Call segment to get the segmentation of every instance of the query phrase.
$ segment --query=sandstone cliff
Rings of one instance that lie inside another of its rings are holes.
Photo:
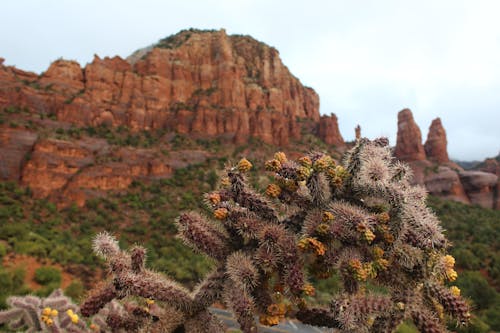
[[[32,112],[55,116],[59,120],[81,126],[96,126],[102,124],[114,126],[125,126],[134,130],[164,129],[203,136],[223,136],[241,144],[253,136],[276,145],[287,145],[289,141],[300,137],[300,129],[296,119],[308,119],[320,124],[318,95],[310,88],[303,86],[282,63],[277,50],[247,36],[228,36],[224,30],[216,31],[186,30],[163,40],[151,47],[138,51],[126,60],[117,57],[100,59],[97,55],[92,62],[82,69],[75,61],[59,60],[52,63],[48,70],[40,76],[0,65],[0,107],[12,105],[27,107]],[[325,118],[333,135],[326,135],[339,142],[338,127],[331,128],[331,120]]]

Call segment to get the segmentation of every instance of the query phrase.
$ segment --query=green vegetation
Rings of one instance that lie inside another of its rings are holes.
[[[462,291],[462,294],[471,300],[476,317],[467,329],[460,330],[460,332],[479,332],[500,331],[500,295],[499,291],[500,285],[500,249],[497,244],[500,237],[500,211],[482,208],[439,199],[431,196],[428,201],[442,221],[442,225],[447,231],[447,236],[452,242],[451,254],[456,258],[457,266],[460,270],[456,283]]]
[[[35,281],[43,285],[55,284],[59,285],[61,283],[61,279],[62,279],[60,270],[57,269],[52,267],[44,267],[46,266],[38,268],[35,272]]]
[[[175,34],[162,39],[154,46],[159,48],[174,49],[179,47],[183,44],[190,38],[193,33],[200,33],[215,32],[218,30],[203,30],[191,28],[189,29],[183,30]]]
[[[5,268],[0,265],[0,309],[6,309],[6,298],[11,295],[22,295],[27,294],[30,290],[24,284],[25,270],[21,268],[13,269],[9,269]]]

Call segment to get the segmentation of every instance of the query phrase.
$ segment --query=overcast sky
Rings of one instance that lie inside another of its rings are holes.
[[[134,51],[185,28],[214,29],[225,28],[228,34],[247,34],[278,49],[284,63],[303,83],[315,89],[320,96],[322,114],[337,113],[342,134],[346,140],[353,140],[355,124],[361,124],[363,135],[369,137],[388,136],[395,145],[398,111],[406,107],[411,108],[425,140],[432,119],[440,116],[448,135],[450,157],[465,160],[480,159],[497,155],[500,150],[500,1],[456,0],[407,1],[403,0],[287,1],[257,0],[200,1],[61,0],[3,0],[0,4],[0,56],[6,59],[5,64],[41,73],[55,60],[61,57],[76,60],[83,66],[92,60],[93,55],[126,57]]]

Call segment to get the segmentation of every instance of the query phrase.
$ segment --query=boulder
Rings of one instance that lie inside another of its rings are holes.
[[[480,171],[460,171],[459,176],[464,188],[471,202],[471,203],[480,205],[481,207],[490,208],[495,208],[496,204],[496,189],[498,182],[498,176],[491,173]]]
[[[450,168],[445,166],[435,166],[435,167],[427,169],[424,182],[426,188],[430,194],[446,199],[460,202],[470,204],[470,201],[460,180],[458,173]]]

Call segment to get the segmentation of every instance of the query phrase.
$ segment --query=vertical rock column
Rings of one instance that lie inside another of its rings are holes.
[[[418,126],[415,122],[412,113],[410,109],[404,109],[398,113],[398,124],[397,141],[395,149],[395,155],[398,159],[403,160],[408,162],[420,160],[425,160],[426,156],[422,140],[421,132]]]
[[[447,149],[447,141],[445,129],[443,128],[442,123],[440,118],[437,118],[432,121],[427,138],[424,146],[425,152],[429,160],[439,163],[446,163],[450,161],[448,156]]]

